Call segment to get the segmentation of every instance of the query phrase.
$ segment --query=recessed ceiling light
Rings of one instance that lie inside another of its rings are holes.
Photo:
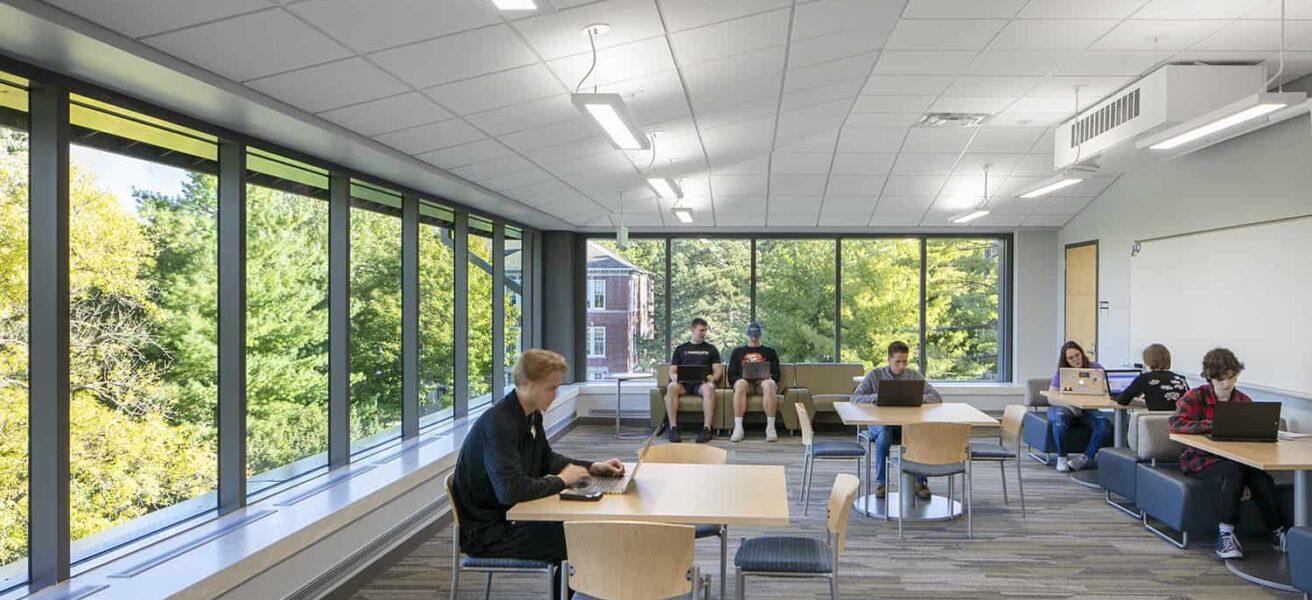
[[[501,10],[536,10],[537,6],[535,0],[492,0],[495,6]]]

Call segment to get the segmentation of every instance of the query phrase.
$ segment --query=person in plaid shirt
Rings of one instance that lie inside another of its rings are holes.
[[[1260,510],[1266,525],[1273,532],[1272,543],[1277,550],[1285,551],[1285,533],[1287,526],[1277,504],[1275,484],[1269,473],[1187,446],[1180,456],[1180,468],[1187,476],[1216,482],[1219,487],[1219,532],[1216,545],[1216,555],[1223,559],[1243,559],[1243,551],[1235,534],[1240,504],[1245,486]],[[1205,354],[1202,365],[1202,375],[1209,383],[1191,390],[1177,401],[1176,412],[1168,419],[1171,433],[1200,434],[1211,432],[1214,409],[1217,402],[1252,402],[1251,398],[1235,388],[1238,376],[1245,367],[1229,349],[1217,348]]]

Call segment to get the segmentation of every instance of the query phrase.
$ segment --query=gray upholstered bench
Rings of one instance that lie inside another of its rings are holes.
[[[1159,465],[1177,463],[1183,447],[1169,438],[1168,421],[1171,413],[1139,411],[1130,414],[1127,440],[1130,448],[1103,448],[1098,455],[1098,473],[1099,483],[1105,490],[1106,503],[1136,518],[1142,518],[1142,512],[1137,505],[1137,489],[1138,467],[1140,463]]]

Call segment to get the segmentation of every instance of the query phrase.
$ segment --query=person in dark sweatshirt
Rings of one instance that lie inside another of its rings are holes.
[[[758,322],[751,322],[747,328],[746,333],[748,340],[747,345],[738,347],[732,351],[727,365],[729,382],[733,388],[734,426],[730,441],[739,442],[744,438],[743,422],[749,394],[758,394],[762,396],[763,410],[766,416],[765,438],[768,443],[777,441],[775,423],[778,401],[777,396],[780,378],[780,361],[776,351],[770,347],[762,345],[762,327]],[[742,378],[743,363],[769,363],[770,378],[752,381]]]
[[[878,382],[886,380],[926,380],[918,370],[908,367],[910,346],[900,341],[893,341],[887,349],[887,365],[873,369],[868,372],[852,394],[850,400],[854,403],[878,403]],[[886,494],[886,460],[892,445],[901,432],[901,426],[869,425],[868,430],[874,435],[876,471],[876,481],[875,494],[877,498],[884,498]],[[931,384],[926,381],[923,394],[925,403],[942,403],[942,396]],[[917,477],[916,495],[924,500],[932,497],[926,477]]]
[[[1189,390],[1189,385],[1183,376],[1171,371],[1171,354],[1164,345],[1155,343],[1145,348],[1143,352],[1143,363],[1148,370],[1140,375],[1120,393],[1116,400],[1122,406],[1128,405],[1137,398],[1143,396],[1148,411],[1175,411],[1177,401]]]

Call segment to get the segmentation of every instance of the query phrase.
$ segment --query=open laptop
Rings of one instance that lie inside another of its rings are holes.
[[[632,484],[635,478],[656,435],[656,430],[648,437],[638,453],[638,460],[632,469],[626,471],[624,475],[619,477],[589,477],[584,480],[584,485],[574,488],[584,492],[599,492],[606,495],[621,495],[626,493],[632,488]]]
[[[707,377],[711,374],[711,367],[708,365],[686,364],[680,365],[673,365],[677,367],[678,382],[705,382]],[[696,390],[684,390],[688,393],[696,393]]]
[[[1255,402],[1249,403],[1217,402],[1214,407],[1211,432],[1205,434],[1208,438],[1217,441],[1277,442],[1281,407],[1280,402]]]
[[[1106,369],[1105,374],[1109,393],[1114,396],[1118,395],[1126,389],[1142,372],[1137,369]]]
[[[742,379],[754,382],[771,378],[770,363],[766,362],[742,361],[741,365]]]
[[[1108,390],[1104,370],[1095,368],[1061,368],[1060,373],[1060,385],[1059,390],[1063,393],[1082,395],[1104,396],[1108,394]]]
[[[882,380],[878,382],[877,397],[877,405],[882,407],[893,406],[904,406],[913,407],[922,406],[924,401],[924,388],[925,382],[921,380]]]

